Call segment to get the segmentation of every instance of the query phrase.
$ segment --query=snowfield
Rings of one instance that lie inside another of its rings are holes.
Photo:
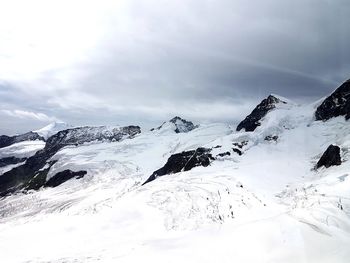
[[[85,170],[88,174],[80,179],[72,179],[57,187],[15,194],[0,200],[0,258],[1,262],[186,262],[350,262],[350,166],[349,162],[350,124],[341,116],[325,122],[313,120],[316,105],[298,105],[288,101],[267,114],[262,123],[254,132],[235,132],[235,126],[224,124],[203,124],[187,133],[175,133],[171,123],[166,123],[159,129],[145,131],[131,139],[115,142],[94,142],[81,145],[64,147],[50,159],[58,161],[50,168],[48,179],[58,172],[69,169],[75,171]],[[162,176],[143,186],[142,185],[153,172],[163,166],[172,154],[195,149],[199,147],[212,148],[213,157],[226,152],[231,154],[219,157],[208,167],[197,167],[189,171]],[[327,168],[314,169],[319,158],[330,144],[340,145],[342,152],[342,165]],[[0,150],[0,156],[29,155],[44,147],[44,142],[35,141],[18,143]],[[231,150],[239,143],[242,156]],[[277,136],[272,141],[266,136]]]
[[[39,150],[43,149],[45,145],[45,142],[38,140],[34,141],[26,141],[13,144],[7,147],[1,148],[0,149],[0,158],[5,158],[7,157],[14,156],[18,158],[29,157],[33,155]]]
[[[34,141],[27,141],[16,143],[6,147],[2,148],[0,148],[0,159],[10,157],[23,158],[27,158],[33,155],[39,150],[43,149],[45,145],[45,142],[38,140]],[[4,173],[11,170],[12,169],[25,163],[23,162],[25,161],[15,164],[8,165],[3,167],[0,167],[0,176]]]

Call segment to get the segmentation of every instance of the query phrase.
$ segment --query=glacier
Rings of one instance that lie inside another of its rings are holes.
[[[258,121],[254,131],[236,130],[237,125],[223,123],[189,124],[178,117],[152,130],[147,130],[115,140],[85,140],[81,143],[72,143],[61,148],[46,161],[52,163],[47,173],[46,180],[65,170],[86,172],[85,176],[68,180],[56,187],[42,187],[36,190],[17,191],[0,199],[0,258],[2,262],[239,262],[348,262],[350,257],[350,183],[349,170],[350,124],[343,116],[336,116],[325,121],[315,119],[315,114],[322,101],[300,105],[289,100],[278,97],[278,102],[267,110]],[[214,159],[208,167],[198,166],[190,170],[167,174],[143,185],[152,173],[162,167],[172,155],[201,148],[210,149]],[[72,128],[65,125],[51,125],[42,130],[41,135],[45,140],[19,142],[0,149],[0,158],[12,156],[30,158],[38,151],[43,150],[48,139],[63,130]],[[342,165],[315,168],[318,161],[330,144],[338,145],[341,150]],[[4,166],[0,172],[0,176],[14,168]],[[85,139],[91,129],[86,129],[78,136]],[[111,129],[106,127],[96,129],[108,135]]]

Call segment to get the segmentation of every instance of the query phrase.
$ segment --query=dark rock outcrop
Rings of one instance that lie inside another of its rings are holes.
[[[50,161],[46,162],[45,166],[36,172],[33,177],[28,179],[28,181],[24,183],[22,189],[27,190],[38,190],[46,184],[47,174],[49,173],[50,169],[57,161]]]
[[[188,121],[177,116],[173,118],[168,122],[174,124],[175,127],[174,130],[176,133],[186,133],[191,131],[198,127],[199,126],[195,125],[190,121]],[[155,130],[159,130],[163,128],[166,123],[165,121],[162,125],[156,128],[152,128],[151,131]]]
[[[26,184],[25,190],[37,190],[41,188],[42,187],[54,187],[58,186],[67,181],[73,178],[79,179],[85,176],[88,173],[85,171],[80,171],[76,172],[69,170],[65,170],[61,172],[56,173],[55,175],[48,180],[47,179],[47,175],[51,167],[57,161],[50,161],[44,169],[42,169],[36,173],[34,177]]]
[[[0,148],[6,147],[12,144],[13,144],[14,139],[13,138],[14,136],[11,137],[6,135],[1,135],[0,138]]]
[[[341,165],[341,161],[340,150],[339,146],[331,145],[330,145],[324,153],[318,162],[316,166],[317,169],[323,166],[324,166],[327,168],[337,165]]]
[[[65,170],[56,174],[52,177],[45,183],[44,187],[54,187],[58,186],[63,183],[73,178],[79,179],[85,176],[88,173],[85,171],[80,171],[76,172],[69,170]]]
[[[64,130],[59,132],[48,138],[44,149],[39,151],[33,156],[27,159],[26,163],[11,170],[0,176],[0,197],[17,191],[23,189],[29,190],[32,189],[38,189],[45,184],[48,171],[53,164],[52,162],[47,163],[47,161],[59,151],[63,147],[71,145],[79,145],[87,142],[98,141],[119,141],[126,138],[132,138],[136,135],[141,132],[140,127],[136,126],[128,126],[119,128],[109,129],[105,127],[90,127],[82,127]]]
[[[247,147],[248,141],[242,141],[240,142],[234,142],[232,143],[234,147],[233,146],[232,151],[240,156],[243,155],[243,149],[246,145]]]
[[[242,148],[245,147],[248,143],[248,141],[242,141],[240,142],[236,142],[232,143],[233,145],[234,146],[240,149],[244,149]]]
[[[164,166],[153,173],[143,184],[143,185],[152,181],[156,179],[157,177],[181,172],[182,171],[188,171],[198,166],[202,166],[206,167],[210,165],[211,161],[215,159],[210,152],[211,152],[211,149],[203,148],[199,148],[191,151],[187,151],[171,155]]]
[[[279,137],[276,135],[269,135],[265,137],[264,140],[267,141],[273,141],[277,142],[277,141]]]
[[[316,120],[320,120],[325,121],[335,117],[341,116],[345,116],[347,121],[350,117],[350,80],[348,80],[338,88],[328,97],[327,97],[317,109],[315,115]]]
[[[12,144],[24,141],[31,141],[40,140],[44,141],[45,139],[34,132],[29,132],[24,134],[12,136],[1,135],[0,138],[0,148],[6,147],[12,145]]]
[[[11,157],[7,157],[0,159],[0,167],[3,167],[9,165],[17,164],[25,161],[27,159],[25,158],[19,158],[12,156]]]
[[[232,148],[232,151],[236,153],[240,156],[244,153],[239,149],[235,148]]]
[[[227,152],[220,153],[216,156],[222,157],[229,156],[231,155],[231,153],[227,151]]]
[[[272,95],[270,95],[259,104],[243,121],[239,123],[236,130],[239,131],[243,129],[248,132],[254,131],[257,127],[261,125],[260,120],[264,117],[265,117],[267,113],[276,107],[276,104],[281,103],[287,103]]]

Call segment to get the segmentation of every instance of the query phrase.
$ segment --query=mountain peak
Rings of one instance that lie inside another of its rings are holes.
[[[245,131],[254,131],[257,127],[261,125],[260,120],[264,117],[265,117],[268,112],[277,107],[275,106],[280,103],[284,104],[288,104],[287,103],[284,98],[280,97],[277,95],[271,94],[266,98],[261,101],[256,107],[243,121],[239,123],[236,130],[239,131],[243,129],[245,129]]]
[[[178,121],[186,122],[187,121],[178,116],[176,116],[170,120],[169,121],[169,122],[176,123]]]
[[[158,130],[166,129],[167,128],[172,130],[176,132],[174,133],[185,133],[189,132],[198,127],[198,125],[194,125],[191,121],[188,121],[178,116],[175,116],[175,117],[171,119],[167,122],[165,122],[160,126],[156,128],[151,129],[151,131]]]
[[[35,131],[33,131],[41,136],[46,139],[60,131],[74,127],[62,121],[55,121],[40,129]]]
[[[278,96],[274,94],[270,94],[267,98],[267,100],[279,101],[279,100]]]
[[[350,78],[340,86],[330,95],[326,98],[316,110],[315,115],[316,120],[321,120],[325,121],[330,119],[334,117],[343,116],[348,120],[350,117]]]
[[[186,133],[193,130],[194,129],[198,127],[195,125],[190,121],[188,121],[177,116],[174,117],[174,118],[169,121],[170,122],[174,124],[176,128],[175,127],[175,132],[178,133]]]

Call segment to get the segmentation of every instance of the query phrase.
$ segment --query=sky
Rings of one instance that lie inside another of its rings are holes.
[[[302,103],[311,102],[327,95],[350,77],[350,2],[346,0],[295,0],[291,1],[271,0],[113,0],[0,0],[0,134],[13,134],[40,128],[53,121],[64,121],[73,125],[120,125],[137,124],[147,127],[154,126],[177,115],[196,122],[222,122],[235,123],[251,112],[255,105],[271,93],[277,94]]]

